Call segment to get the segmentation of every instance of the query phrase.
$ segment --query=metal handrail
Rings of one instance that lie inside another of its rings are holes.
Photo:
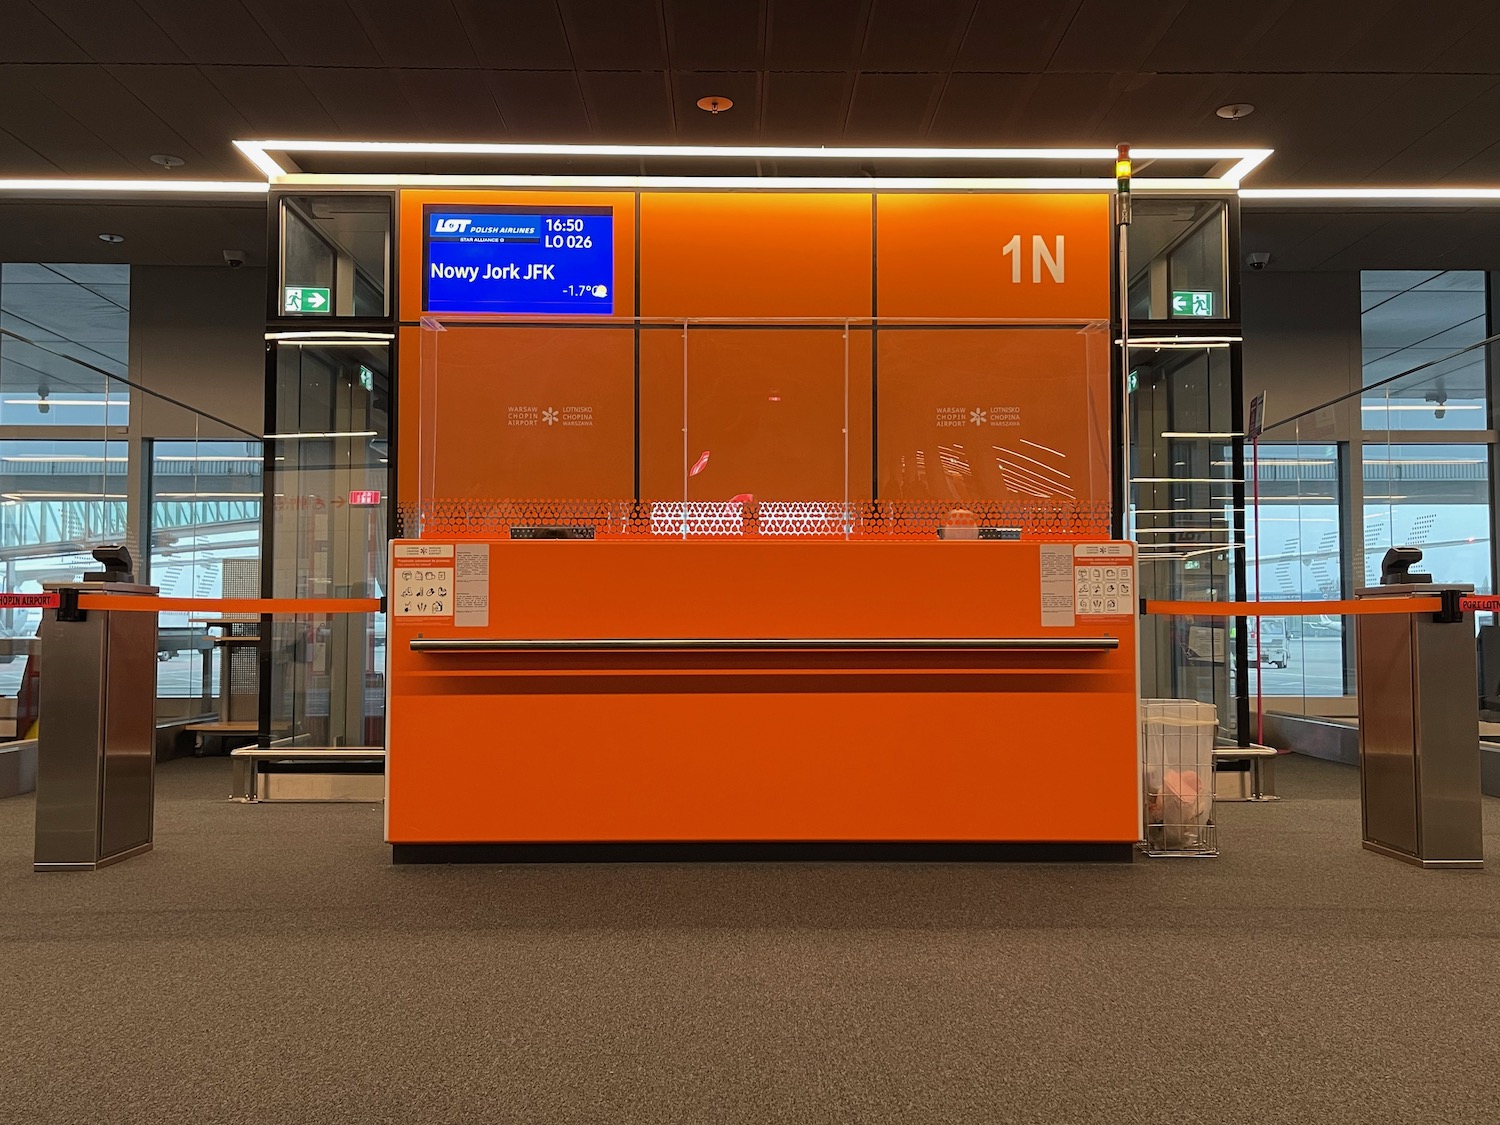
[[[993,651],[1040,650],[1103,651],[1118,649],[1120,642],[1118,637],[1066,637],[1014,638],[655,638],[524,639],[416,638],[409,642],[413,652],[451,653],[504,652],[651,651],[868,650],[942,650]]]

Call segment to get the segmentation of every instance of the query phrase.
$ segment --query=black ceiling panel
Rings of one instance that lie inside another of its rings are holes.
[[[1181,9],[1150,52],[1140,63],[1141,69],[1151,72],[1200,72],[1233,70],[1241,68],[1249,47],[1258,41],[1299,0],[1261,0],[1253,5],[1241,5],[1236,11],[1233,32],[1226,33],[1225,9],[1218,4],[1190,3]]]
[[[851,77],[843,73],[823,73],[771,72],[765,79],[761,128],[761,142],[773,145],[820,145],[841,143],[853,82]]]
[[[572,70],[573,63],[568,41],[555,0],[506,0],[505,4],[490,0],[453,0],[462,25],[481,67],[499,69],[541,69]]]
[[[113,0],[107,3],[48,3],[44,9],[48,17],[93,60],[100,63],[167,63],[188,61],[187,57],[161,26],[143,11],[137,0]]]
[[[1338,60],[1338,69],[1392,72],[1396,71],[1500,72],[1494,51],[1475,52],[1467,65],[1452,65],[1465,42],[1477,35],[1500,34],[1500,26],[1494,25],[1496,6],[1494,0],[1445,0],[1440,9],[1434,10],[1434,18],[1420,19],[1400,18],[1414,10],[1408,5],[1391,6],[1382,17],[1372,11],[1362,13],[1356,35],[1347,53]],[[1481,21],[1490,22],[1488,29],[1481,25]]]
[[[249,137],[253,131],[248,120],[230,100],[197,67],[165,65],[134,65],[104,68],[123,90],[127,90],[160,120],[171,122],[175,132],[206,161],[194,160],[183,172],[195,178],[242,178],[250,169],[230,143],[233,139]],[[189,156],[177,146],[171,149],[172,155]]]
[[[350,0],[354,14],[365,34],[374,45],[384,65],[395,67],[472,67],[479,64],[451,0],[426,0],[421,4],[413,4],[406,0]]]
[[[67,175],[102,176],[123,176],[136,174],[137,170],[120,152],[67,111],[42,93],[40,88],[52,67],[28,67],[0,66],[0,102],[4,115],[0,125]]]
[[[0,168],[4,169],[7,176],[24,177],[39,176],[56,176],[59,171],[58,167],[46,159],[43,155],[8,132],[0,129]],[[0,250],[0,261],[4,260],[5,254]]]
[[[665,0],[671,66],[677,70],[733,71],[762,69],[764,59],[765,29],[769,0],[716,0],[712,4],[700,0]]]
[[[596,138],[605,137],[627,143],[658,143],[672,139],[674,130],[674,117],[667,76],[664,72],[598,71],[580,75],[589,117]]]
[[[1455,37],[1453,43],[1434,57],[1429,65],[1430,69],[1453,73],[1471,73],[1500,74],[1500,52],[1495,48],[1500,41],[1500,7],[1491,0],[1478,0],[1478,11],[1472,11],[1476,0],[1465,0],[1456,7],[1461,19],[1457,21],[1464,29],[1464,34]],[[1445,4],[1433,17],[1448,21],[1450,6]],[[1409,21],[1396,21],[1398,26]]]
[[[0,35],[0,63],[14,62],[39,63],[87,61],[87,53],[55,23],[46,17],[32,0],[7,0],[3,17],[3,31]]]
[[[373,69],[344,69],[311,67],[300,70],[301,78],[333,120],[339,134],[348,139],[422,139],[422,123],[392,71]]]
[[[489,73],[487,80],[512,139],[542,142],[577,142],[589,140],[591,134],[590,124],[577,76],[571,71],[517,71]]]
[[[1001,72],[1039,72],[1047,67],[1080,4],[1080,0],[1054,0],[1050,3],[1019,2],[1015,0],[980,0],[970,21],[957,57],[957,68],[966,71]]]
[[[336,124],[294,68],[282,67],[231,66],[207,66],[200,68],[205,77],[248,122],[253,136],[232,139],[269,139],[324,138],[337,135]]]
[[[380,56],[346,0],[318,0],[311,2],[290,4],[277,0],[242,0],[248,10],[291,64],[310,67],[381,66]]]
[[[860,65],[863,70],[906,71],[938,71],[950,69],[978,0],[874,0],[861,52]]]
[[[1003,147],[1014,140],[1014,123],[1036,80],[1032,75],[1004,73],[959,73],[951,76],[944,89],[930,131],[932,142],[953,146],[983,147],[990,146]]]
[[[605,70],[666,71],[668,64],[665,35],[659,0],[612,0],[608,3],[599,3],[594,0],[559,0],[574,64],[580,71]]]
[[[1049,64],[1049,69],[1098,71],[1118,73],[1136,72],[1157,47],[1163,36],[1190,0],[1135,0],[1127,5],[1114,0],[1082,0]]]
[[[832,71],[850,69],[857,65],[873,0],[766,0],[771,6],[770,26],[767,49],[767,65],[772,70]]]
[[[1314,4],[1294,3],[1253,42],[1247,42],[1241,65],[1251,71],[1300,72],[1342,72],[1371,69],[1360,65],[1354,49],[1370,22],[1394,19],[1404,23],[1403,13],[1409,16],[1412,10],[1409,0],[1361,0],[1357,3],[1349,2]]]
[[[251,64],[270,65],[286,63],[286,59],[259,22],[244,7],[240,0],[213,0],[210,18],[206,18],[205,0],[142,0],[145,10],[192,62],[199,64]]]
[[[394,72],[394,79],[403,90],[416,116],[421,139],[482,142],[508,139],[509,130],[486,74],[477,70],[452,70],[408,69]]]
[[[850,144],[912,145],[924,142],[929,115],[940,94],[943,76],[936,74],[903,74],[863,73],[856,81],[843,138]]]
[[[1066,146],[1083,143],[1116,143],[1100,140],[1095,128],[1109,112],[1115,97],[1113,76],[1106,74],[1047,73],[1038,76],[1027,101],[1012,126],[1017,141],[1039,146],[1051,145]],[[1123,139],[1137,144],[1146,143],[1139,137]]]

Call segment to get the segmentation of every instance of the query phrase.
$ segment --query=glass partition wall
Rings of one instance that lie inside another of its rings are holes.
[[[1259,445],[1259,537],[1252,540],[1253,572],[1266,599],[1337,599],[1379,582],[1381,559],[1392,546],[1415,546],[1424,552],[1420,569],[1439,582],[1468,583],[1481,593],[1493,593],[1495,569],[1493,485],[1494,430],[1490,428],[1489,381],[1493,376],[1496,338],[1480,337],[1474,342],[1436,356],[1407,355],[1419,364],[1376,379],[1366,387],[1267,428]],[[1287,661],[1260,666],[1259,702],[1266,712],[1350,720],[1358,714],[1352,619],[1332,615],[1286,618]],[[1438,396],[1479,408],[1464,422],[1450,425]],[[1481,641],[1495,628],[1494,614],[1477,615]],[[1480,674],[1500,685],[1500,667],[1493,658]]]
[[[527,523],[587,525],[595,535],[929,537],[950,523],[1041,537],[1108,533],[1109,390],[1108,334],[1105,325],[964,321],[941,324],[755,318],[731,321],[615,320],[607,325],[555,323],[544,326],[428,317],[421,328],[422,396],[416,495],[400,505],[402,535],[502,535]],[[478,448],[473,438],[475,417],[493,419],[494,440]]]
[[[1177,601],[1234,601],[1245,597],[1245,499],[1238,293],[1236,202],[1218,198],[1150,197],[1136,200],[1127,238],[1129,345],[1115,350],[1122,366],[1128,439],[1124,453],[1122,534],[1137,541],[1142,599]],[[1254,735],[1245,722],[1246,657],[1250,642],[1245,620],[1219,617],[1150,615],[1141,621],[1141,679],[1143,697],[1190,699],[1212,704],[1218,713],[1221,739],[1244,741]]]
[[[261,506],[261,435],[158,393],[143,383],[152,373],[129,368],[131,288],[128,265],[0,264],[0,557],[5,561],[0,583],[7,592],[38,593],[46,583],[73,581],[98,568],[90,552],[104,544],[124,544],[132,554],[136,581],[159,586],[166,596],[257,596]],[[163,613],[158,630],[156,711],[159,729],[170,732],[186,724],[254,720],[257,694],[254,643],[244,645],[215,645],[220,631],[205,614]],[[33,664],[40,609],[0,611],[0,694],[20,697],[18,733],[24,736],[35,718]]]
[[[394,238],[392,193],[330,190],[272,193],[274,267],[269,278],[267,335],[266,496],[262,588],[271,598],[326,599],[383,597],[391,519],[392,410],[396,389],[392,352],[395,329],[391,281]],[[267,622],[268,641],[261,650],[260,728],[266,742],[352,748],[383,745],[385,616],[378,614],[277,615]]]

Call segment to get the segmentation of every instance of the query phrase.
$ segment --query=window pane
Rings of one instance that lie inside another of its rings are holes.
[[[150,528],[150,577],[163,596],[211,598],[258,595],[262,483],[262,445],[258,442],[204,441],[157,441],[152,446]],[[250,660],[253,677],[254,648],[223,643],[222,637],[238,630],[227,626],[209,626],[204,614],[166,613],[160,614],[158,692],[160,697],[200,697],[203,711],[218,711],[220,684],[226,660],[234,667]],[[233,719],[254,718],[254,685],[235,695]]]
[[[1270,601],[1335,600],[1344,596],[1340,495],[1339,450],[1334,444],[1261,442],[1258,456],[1259,509],[1252,512],[1247,528],[1252,561],[1246,581],[1251,598]],[[1252,670],[1258,668],[1264,696],[1281,698],[1342,696],[1345,692],[1345,620],[1339,616],[1297,616],[1261,618],[1259,634],[1250,622],[1249,660]]]
[[[85,572],[98,569],[90,552],[101,544],[126,542],[126,448],[123,443],[92,442],[0,441],[0,559],[5,567],[1,587],[7,592],[40,593],[44,583],[79,580]],[[0,609],[0,638],[22,640],[36,636],[42,612],[36,609]],[[0,695],[16,696],[27,662],[20,644],[0,653]]]
[[[1128,246],[1130,271],[1129,297],[1130,315],[1133,320],[1218,319],[1229,317],[1226,284],[1226,205],[1221,201],[1163,197],[1134,199]]]
[[[1486,334],[1485,274],[1479,271],[1365,271],[1361,273],[1363,380],[1366,387],[1384,380],[1393,380],[1365,395],[1360,409],[1365,430],[1480,430],[1487,427],[1484,349],[1462,350],[1480,342]]]
[[[1367,443],[1364,449],[1364,488],[1365,584],[1378,584],[1382,556],[1391,546],[1416,546],[1424,552],[1423,563],[1414,570],[1431,574],[1436,582],[1472,583],[1478,592],[1493,592],[1490,556],[1491,516],[1488,498],[1488,448],[1483,445],[1392,445]]]
[[[0,326],[16,336],[0,336],[0,424],[15,426],[125,426],[129,422],[129,387],[108,377],[128,374],[129,326],[129,265],[0,264]]]

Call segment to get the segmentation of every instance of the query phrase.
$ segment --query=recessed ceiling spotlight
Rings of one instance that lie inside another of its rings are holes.
[[[100,233],[98,236],[99,240],[106,243],[115,244],[121,243],[126,240],[123,235],[116,233]]]
[[[722,111],[731,109],[734,104],[730,98],[719,96],[708,96],[698,100],[696,104],[701,109],[715,115]]]
[[[161,166],[167,169],[172,169],[183,166],[186,162],[185,159],[175,155],[165,154],[154,154],[149,157],[152,162]]]
[[[1255,108],[1251,103],[1233,103],[1219,107],[1215,112],[1218,117],[1230,120],[1237,120],[1248,116],[1254,112]]]

